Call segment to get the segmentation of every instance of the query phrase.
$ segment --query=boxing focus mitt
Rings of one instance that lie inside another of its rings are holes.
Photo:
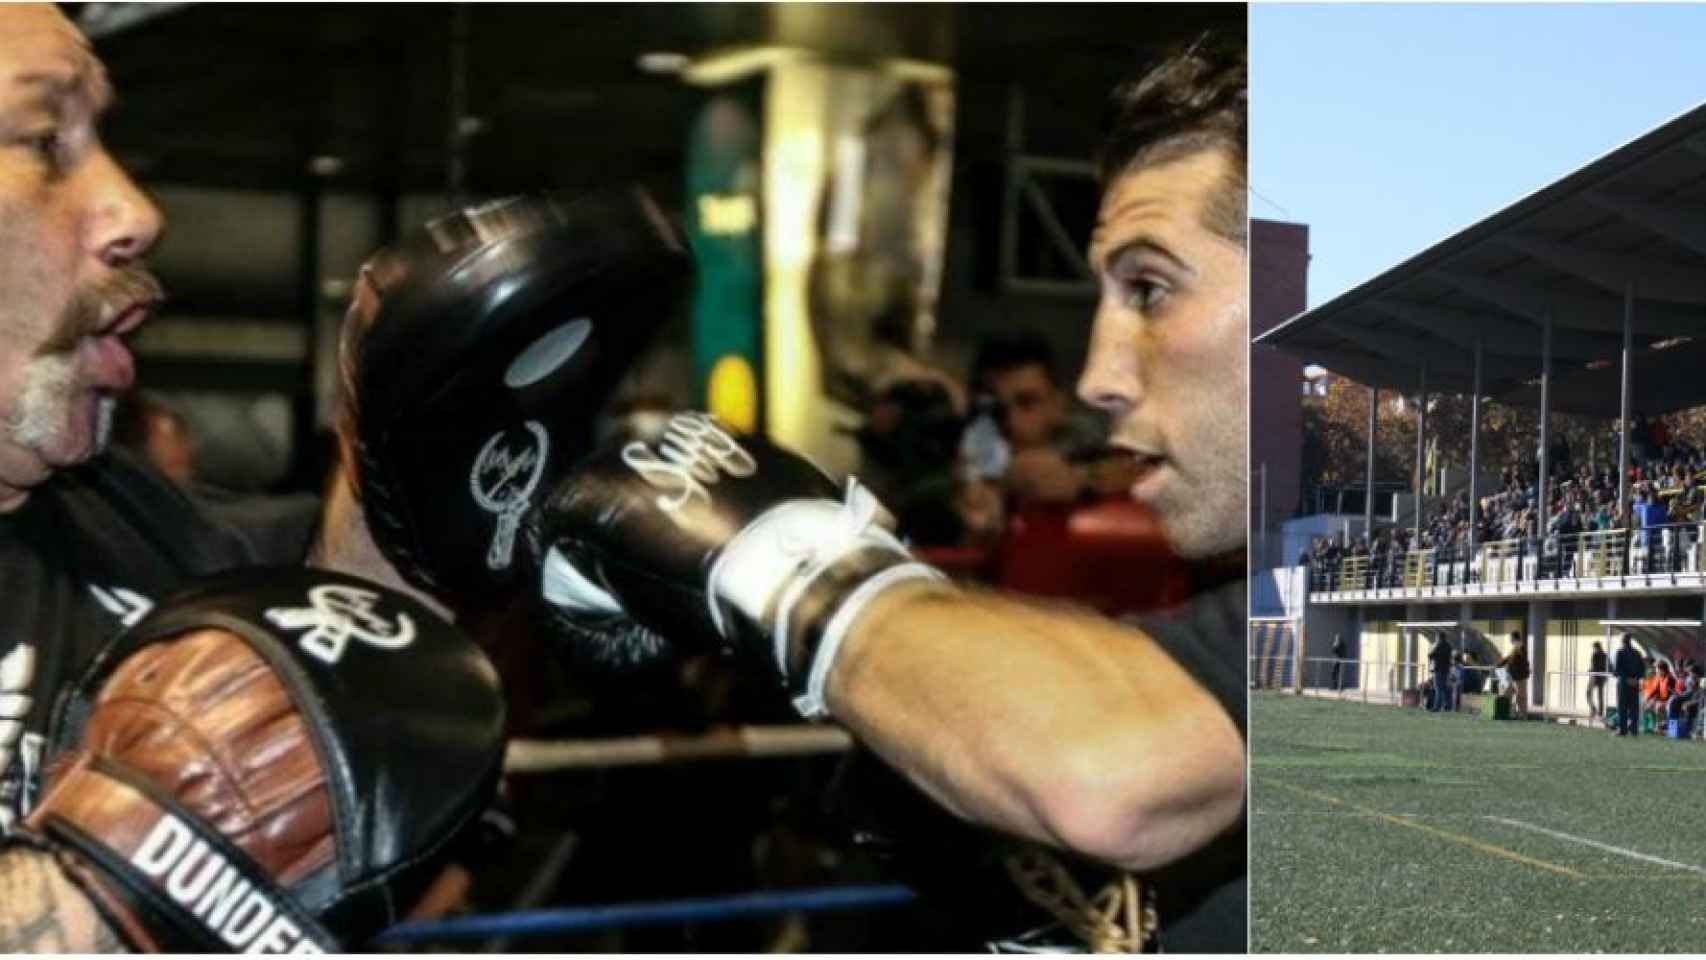
[[[643,191],[631,190],[580,197],[512,197],[452,213],[411,234],[395,249],[379,251],[363,266],[341,338],[338,436],[374,542],[405,579],[455,606],[465,600],[485,600],[518,582],[515,542],[519,521],[591,447],[595,416],[657,330],[670,319],[690,287],[692,263],[686,240]]]
[[[413,600],[348,575],[294,567],[223,575],[165,602],[106,649],[55,705],[50,731],[48,787],[21,834],[50,850],[120,936],[136,950],[180,952],[328,952],[353,949],[402,916],[436,874],[444,848],[487,805],[502,761],[503,707],[496,673],[475,644]]]

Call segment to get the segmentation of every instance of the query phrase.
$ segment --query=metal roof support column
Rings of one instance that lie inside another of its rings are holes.
[[[1471,439],[1469,465],[1469,522],[1467,563],[1472,571],[1478,540],[1478,501],[1479,441],[1481,425],[1480,413],[1481,405],[1483,357],[1484,352],[1483,335],[1477,332],[1475,345],[1471,411]]]
[[[1629,504],[1628,489],[1629,465],[1628,461],[1629,433],[1629,422],[1632,375],[1632,340],[1634,305],[1634,286],[1632,281],[1625,285],[1623,327],[1623,343],[1621,363],[1620,436],[1618,459],[1618,486],[1617,515],[1620,523]]]
[[[1373,551],[1374,532],[1375,460],[1376,455],[1377,417],[1379,388],[1371,386],[1369,390],[1369,406],[1366,463],[1365,512],[1365,530],[1371,556]]]
[[[1549,310],[1543,320],[1542,365],[1540,385],[1540,412],[1539,465],[1536,508],[1537,514],[1536,536],[1544,540],[1550,515],[1548,494],[1549,478],[1550,421],[1550,385],[1551,379],[1553,319]]]
[[[1417,550],[1421,549],[1421,541],[1423,494],[1426,485],[1424,448],[1426,432],[1427,410],[1427,368],[1424,362],[1419,371],[1417,437],[1415,479],[1414,530],[1411,548]]]

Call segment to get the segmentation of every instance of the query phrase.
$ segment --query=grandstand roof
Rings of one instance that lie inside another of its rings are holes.
[[[1484,336],[1483,392],[1511,403],[1537,406],[1543,318],[1553,316],[1554,409],[1614,416],[1618,408],[1625,284],[1635,284],[1633,411],[1653,414],[1706,402],[1706,376],[1697,375],[1706,347],[1676,339],[1706,336],[1706,104],[1701,105],[1398,264],[1321,306],[1305,311],[1257,338],[1364,384],[1414,392],[1421,362],[1427,362],[1429,391],[1467,392],[1471,389],[1475,338]],[[1663,376],[1680,363],[1692,376]]]
[[[1629,632],[1643,649],[1674,662],[1684,656],[1706,660],[1706,647],[1701,646],[1701,620],[1630,620],[1608,619],[1601,622],[1608,640],[1614,636]]]

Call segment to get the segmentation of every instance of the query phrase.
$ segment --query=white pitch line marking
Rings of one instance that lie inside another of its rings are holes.
[[[1678,862],[1555,830],[1517,820],[1493,816],[1485,816],[1486,820],[1524,829],[1591,847],[1630,858],[1702,875],[1706,875],[1706,867]]]

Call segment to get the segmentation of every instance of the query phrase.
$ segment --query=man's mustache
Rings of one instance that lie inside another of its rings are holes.
[[[154,305],[166,299],[164,287],[154,275],[144,268],[132,266],[117,269],[100,281],[81,288],[75,292],[56,327],[55,332],[41,350],[43,354],[70,351],[80,339],[98,332],[106,321],[118,312],[139,304]]]

